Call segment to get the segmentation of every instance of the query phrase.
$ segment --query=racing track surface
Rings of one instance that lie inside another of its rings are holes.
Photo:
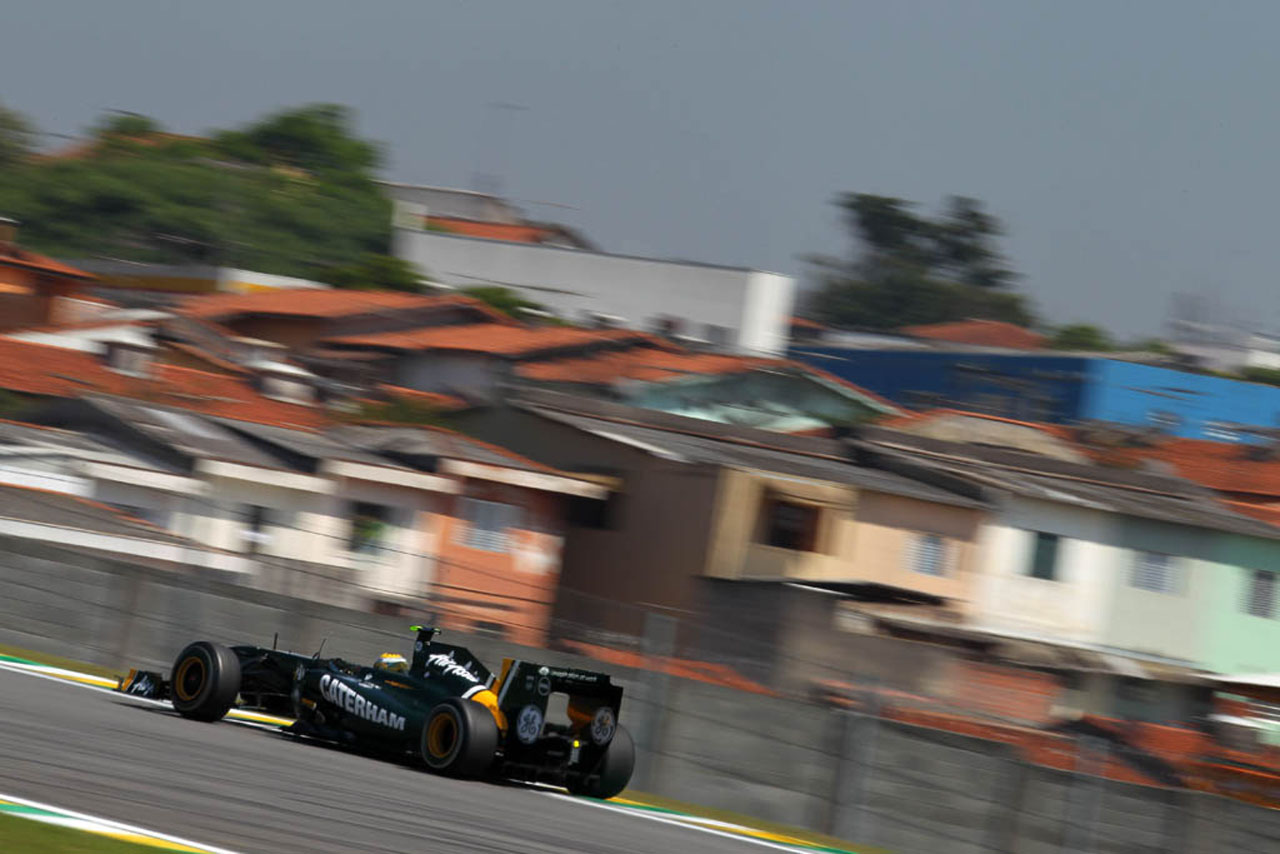
[[[184,720],[170,710],[139,705],[123,697],[0,669],[0,792],[50,803],[249,854],[388,852],[501,852],[543,854],[614,852],[704,854],[769,850],[756,845],[597,808],[528,789],[439,778],[412,767],[310,744],[299,744],[278,733],[226,723],[206,724]]]

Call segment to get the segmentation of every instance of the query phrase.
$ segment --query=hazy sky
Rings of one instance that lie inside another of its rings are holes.
[[[138,110],[184,133],[237,124],[275,108],[315,101],[344,102],[358,111],[360,133],[386,142],[392,179],[466,187],[477,172],[499,172],[510,197],[570,207],[525,206],[532,214],[574,223],[611,251],[699,260],[803,273],[802,254],[846,252],[846,240],[829,200],[843,190],[904,196],[933,206],[947,193],[978,196],[1010,227],[1006,248],[1048,321],[1096,320],[1126,335],[1159,331],[1172,291],[1206,291],[1271,329],[1280,326],[1280,297],[1273,283],[1280,124],[1273,91],[1280,76],[1280,2],[1084,2],[721,0],[453,2],[350,0],[191,0],[43,0],[10,4],[0,22],[0,101],[30,115],[46,132],[78,133],[105,109]],[[523,111],[494,109],[495,101],[522,105]]]

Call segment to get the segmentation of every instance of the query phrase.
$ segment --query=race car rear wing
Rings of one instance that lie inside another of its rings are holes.
[[[574,668],[549,666],[521,660],[505,659],[501,672],[493,687],[499,707],[512,725],[509,737],[522,742],[520,730],[522,723],[526,728],[526,736],[533,735],[527,730],[536,722],[541,736],[544,723],[555,724],[546,720],[549,697],[557,693],[567,695],[568,733],[584,738],[590,736],[602,748],[612,738],[624,688],[611,682],[609,674]]]

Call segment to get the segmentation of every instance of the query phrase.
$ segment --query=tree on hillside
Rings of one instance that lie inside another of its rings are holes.
[[[113,111],[102,117],[93,129],[94,136],[101,140],[109,139],[114,137],[135,139],[151,136],[164,130],[154,119],[141,114],[125,111]]]
[[[378,160],[378,147],[355,136],[346,108],[323,105],[279,112],[238,130],[213,132],[208,139],[160,134],[160,125],[150,118],[128,114],[107,115],[94,126],[106,143],[78,156],[14,163],[0,169],[0,214],[23,220],[23,243],[38,251],[69,259],[103,257],[145,262],[218,264],[325,281],[367,282],[371,279],[399,287],[412,285],[385,257],[390,248],[390,204],[371,177]]]
[[[217,148],[229,156],[247,162],[290,166],[313,173],[325,172],[368,175],[381,164],[381,156],[377,146],[354,136],[351,132],[351,113],[346,107],[332,104],[318,104],[276,113],[242,130],[220,132],[214,137]]]
[[[25,116],[0,104],[0,168],[9,168],[25,159],[33,151],[36,135],[34,127]]]
[[[1001,320],[1026,325],[1033,319],[1024,297],[1010,290],[1017,277],[996,245],[1003,228],[975,199],[957,196],[948,199],[940,216],[932,218],[917,213],[914,204],[899,198],[851,192],[838,200],[856,246],[851,259],[815,258],[820,286],[811,306],[820,319],[837,326],[889,329],[907,325],[977,317]]]
[[[333,268],[325,274],[324,281],[338,288],[362,290],[391,290],[411,292],[420,292],[424,279],[410,263],[392,256],[366,253],[356,263]]]
[[[511,288],[495,285],[482,285],[462,289],[462,293],[480,300],[496,310],[513,317],[524,319],[523,309],[543,310],[543,306],[524,297],[517,291]]]
[[[1050,347],[1059,350],[1084,351],[1110,351],[1115,349],[1114,341],[1106,330],[1094,325],[1081,323],[1062,326],[1055,330],[1050,340]]]

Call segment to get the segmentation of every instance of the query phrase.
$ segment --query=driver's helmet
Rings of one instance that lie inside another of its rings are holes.
[[[397,673],[406,673],[409,668],[409,664],[405,657],[399,654],[393,653],[382,653],[374,664],[376,669]]]

